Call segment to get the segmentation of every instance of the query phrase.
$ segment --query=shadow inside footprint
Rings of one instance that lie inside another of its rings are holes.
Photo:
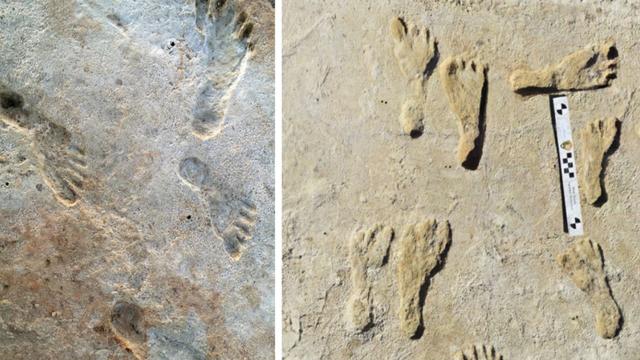
[[[420,289],[419,296],[419,309],[423,311],[428,289],[431,283],[431,279],[433,275],[438,273],[444,268],[448,253],[451,246],[451,237],[452,239],[451,232],[449,234],[449,241],[446,243],[441,255],[440,254],[441,261],[437,263],[435,267],[431,271],[428,275],[426,281],[422,285]],[[422,313],[420,315],[420,321],[417,329],[415,333],[411,338],[413,340],[419,339],[423,336],[425,329]]]
[[[23,100],[22,96],[12,91],[6,90],[2,89],[4,90],[0,90],[0,106],[4,109],[18,108],[22,108],[24,104],[24,100]]]
[[[437,67],[440,58],[440,54],[438,46],[438,42],[434,39],[434,52],[433,56],[429,61],[426,66],[424,74],[425,78],[429,79]]]
[[[603,206],[608,200],[608,194],[606,190],[605,184],[605,180],[604,180],[609,161],[609,156],[616,152],[620,145],[620,141],[622,121],[616,119],[615,125],[616,127],[616,133],[613,140],[612,144],[606,152],[605,152],[602,166],[602,170],[599,175],[599,179],[601,190],[601,194],[599,198],[593,203],[594,206],[599,207]]]
[[[484,73],[484,80],[481,92],[480,107],[478,123],[479,135],[474,142],[474,147],[467,157],[467,158],[461,165],[466,169],[471,170],[475,170],[478,168],[483,152],[483,147],[485,139],[486,127],[486,111],[488,96],[488,82],[487,75],[488,69],[485,68]]]

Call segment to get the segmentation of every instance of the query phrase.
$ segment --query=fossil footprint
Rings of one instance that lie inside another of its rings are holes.
[[[120,344],[132,351],[136,358],[141,359],[146,358],[146,327],[143,309],[133,303],[120,301],[113,306],[110,317],[110,324],[111,330]]]
[[[369,271],[374,271],[386,265],[388,258],[389,247],[394,234],[393,228],[380,225],[375,225],[370,230],[357,232],[352,238],[349,244],[349,256],[351,267],[351,295],[346,309],[347,319],[351,328],[357,331],[365,331],[372,323],[374,319],[372,313],[373,301],[371,292],[372,280],[369,275]]]
[[[612,117],[602,119],[596,119],[587,124],[580,132],[581,152],[579,159],[581,160],[581,166],[579,170],[581,173],[582,184],[585,189],[585,194],[587,201],[591,204],[596,204],[601,198],[603,194],[601,179],[603,168],[603,162],[606,154],[611,147],[618,131],[618,120]]]
[[[397,274],[400,302],[399,314],[402,332],[407,336],[412,338],[419,336],[423,327],[422,320],[422,309],[426,294],[426,289],[434,272],[442,263],[451,239],[450,227],[448,221],[439,224],[434,220],[430,219],[423,222],[412,225],[405,232],[399,243]]]
[[[525,94],[549,91],[585,90],[609,86],[612,79],[616,77],[618,54],[615,43],[611,38],[598,45],[590,45],[563,58],[560,62],[548,66],[542,69],[534,70],[527,68],[514,70],[510,76],[511,85],[514,91]]]
[[[596,328],[597,334],[604,338],[613,338],[618,332],[621,322],[621,313],[611,293],[606,277],[604,269],[604,262],[600,246],[587,238],[584,238],[579,240],[557,259],[562,268],[570,277],[574,284],[588,296],[595,316]]]
[[[76,204],[79,198],[79,192],[87,181],[85,155],[83,149],[72,141],[72,136],[66,128],[53,122],[37,111],[24,104],[23,96],[0,84],[0,119],[11,128],[31,138],[31,149],[37,163],[37,167],[44,181],[51,190],[58,201],[66,206],[72,206]]]
[[[225,250],[233,260],[237,260],[242,256],[246,242],[252,238],[257,220],[257,210],[254,204],[245,196],[238,195],[227,187],[220,183],[211,173],[209,166],[196,157],[189,157],[182,160],[179,165],[179,177],[195,190],[201,193],[208,206],[210,219],[214,232],[218,238],[222,239]]]
[[[439,70],[441,81],[448,98],[450,107],[458,119],[459,142],[457,152],[457,160],[462,166],[470,168],[477,166],[478,156],[472,156],[479,153],[481,145],[481,115],[484,92],[486,72],[486,67],[480,63],[468,53],[448,58],[440,65]]]
[[[454,356],[454,360],[504,360],[503,356],[496,352],[495,348],[493,346],[479,345],[474,345],[462,350],[457,352]]]
[[[199,87],[192,113],[193,118],[192,125],[193,134],[200,139],[204,140],[214,137],[220,133],[224,126],[228,103],[234,92],[238,81],[244,71],[252,46],[250,39],[254,24],[248,20],[247,12],[238,11],[236,1],[208,0],[197,0],[195,9],[196,15],[196,28],[203,36],[205,56],[207,56],[207,70]]]
[[[426,27],[420,28],[414,24],[409,27],[401,18],[393,18],[390,25],[390,32],[394,42],[394,55],[407,82],[409,93],[403,102],[399,119],[404,133],[414,138],[421,136],[424,130],[424,124],[426,100],[426,93],[424,85],[427,79],[427,66],[436,57],[436,42],[434,37],[430,35],[429,31]]]

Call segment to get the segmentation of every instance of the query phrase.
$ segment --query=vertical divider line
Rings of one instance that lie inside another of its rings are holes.
[[[282,0],[276,0],[275,5],[275,114],[275,167],[274,171],[275,181],[275,274],[275,304],[274,308],[275,314],[275,359],[283,359],[282,336],[283,325],[282,318],[282,306],[283,302],[282,281],[282,246],[283,242],[282,233],[282,213],[283,197],[282,190],[283,183],[282,179],[283,171],[282,163],[283,159],[282,149],[283,145],[282,132],[282,123],[283,119],[282,106],[283,101],[282,94]]]

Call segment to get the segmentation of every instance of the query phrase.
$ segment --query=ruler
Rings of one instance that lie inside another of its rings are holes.
[[[550,100],[552,122],[556,139],[556,144],[558,156],[563,204],[564,226],[564,231],[571,236],[578,236],[583,235],[583,224],[581,212],[579,188],[578,184],[574,141],[573,143],[569,114],[568,99],[566,95],[551,95]]]

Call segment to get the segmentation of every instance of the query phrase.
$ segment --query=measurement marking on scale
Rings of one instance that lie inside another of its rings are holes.
[[[556,138],[556,144],[560,169],[560,174],[562,194],[563,199],[564,229],[570,236],[579,236],[584,234],[581,211],[580,198],[577,176],[576,162],[569,115],[568,98],[564,95],[551,95],[550,101],[552,121]]]

